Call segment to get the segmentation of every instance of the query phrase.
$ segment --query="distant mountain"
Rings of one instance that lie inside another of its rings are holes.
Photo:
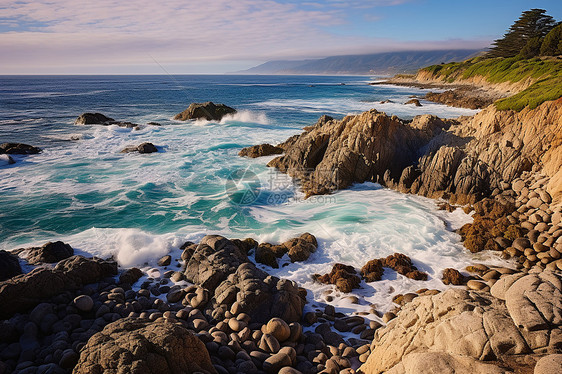
[[[391,52],[362,55],[333,56],[320,59],[293,61],[270,61],[247,70],[236,72],[238,74],[324,74],[341,75],[348,74],[369,75],[373,74],[388,75],[400,73],[412,73],[420,68],[444,62],[462,61],[480,54],[481,50],[464,49],[462,50],[407,51],[397,52]]]

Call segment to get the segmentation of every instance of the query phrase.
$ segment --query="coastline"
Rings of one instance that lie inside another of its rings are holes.
[[[0,283],[0,295],[15,284],[29,284],[31,278],[60,276],[69,281],[71,292],[64,287],[58,289],[56,293],[62,290],[65,296],[55,295],[47,303],[55,306],[36,306],[30,313],[12,317],[14,323],[4,321],[5,327],[12,335],[7,335],[7,341],[13,340],[16,335],[20,341],[2,348],[11,352],[7,359],[12,361],[19,346],[18,357],[25,357],[25,345],[21,341],[21,336],[28,337],[34,333],[23,331],[14,331],[20,321],[28,319],[43,329],[39,334],[59,333],[67,329],[73,330],[84,329],[74,334],[88,334],[72,337],[72,342],[59,352],[46,353],[58,359],[58,366],[62,367],[71,366],[81,360],[83,348],[88,345],[87,351],[93,352],[99,348],[91,347],[95,342],[87,343],[85,337],[109,324],[113,327],[126,323],[122,318],[139,318],[147,323],[151,321],[156,325],[172,322],[182,324],[190,330],[196,331],[200,340],[204,342],[212,363],[225,369],[234,365],[239,356],[246,355],[253,358],[245,362],[252,362],[256,369],[274,373],[281,366],[275,366],[278,358],[287,367],[287,355],[292,366],[302,369],[301,372],[314,372],[322,367],[326,368],[331,365],[337,365],[339,371],[348,369],[348,367],[358,368],[360,363],[366,363],[364,370],[368,372],[375,369],[368,369],[375,359],[368,360],[370,353],[376,351],[376,346],[370,343],[373,337],[380,340],[384,334],[392,330],[392,320],[401,321],[406,314],[399,312],[416,299],[423,300],[440,296],[438,290],[424,290],[417,294],[396,295],[396,309],[388,314],[380,316],[389,325],[386,327],[368,321],[361,316],[346,317],[329,307],[323,310],[300,316],[294,314],[294,310],[298,310],[303,296],[298,286],[279,279],[274,281],[274,289],[289,287],[281,297],[283,305],[297,305],[292,312],[278,311],[267,315],[268,319],[249,325],[247,318],[254,310],[240,308],[233,303],[233,286],[236,300],[239,304],[248,300],[251,291],[245,297],[244,290],[257,279],[260,286],[271,290],[269,278],[255,268],[245,259],[243,254],[236,255],[240,262],[232,265],[230,255],[215,264],[209,265],[204,262],[212,256],[221,258],[218,254],[226,248],[230,248],[228,254],[243,251],[248,252],[248,245],[257,246],[244,241],[238,241],[217,237],[205,237],[201,243],[191,243],[184,248],[180,258],[187,260],[186,267],[192,265],[201,271],[192,270],[191,280],[199,287],[188,286],[180,283],[179,287],[169,285],[172,278],[181,279],[185,271],[168,271],[164,274],[149,276],[151,283],[133,287],[136,271],[122,271],[119,281],[115,278],[116,266],[109,263],[95,265],[96,261],[85,261],[75,257],[61,262],[55,268],[55,273],[46,276],[48,270],[41,269],[34,271],[33,277],[19,276],[10,281]],[[517,207],[518,215],[508,209],[493,218],[495,220],[502,218],[519,223],[535,221],[532,231],[540,222],[557,228],[560,224],[560,214],[554,217],[554,213],[561,213],[553,202],[553,198],[545,190],[553,176],[539,177],[532,171],[524,175],[523,179],[515,178],[507,182],[501,178],[497,180],[498,188],[477,196],[482,201],[489,197],[501,202],[512,201],[514,205],[521,204]],[[487,296],[494,285],[516,275],[515,269],[490,268],[476,264],[471,275],[461,268],[460,284],[464,284],[474,292],[484,292]],[[502,248],[504,254],[509,253],[508,248],[516,249],[512,257],[525,257],[521,264],[524,274],[538,272],[543,259],[539,254],[548,252],[551,260],[558,249],[552,247],[560,243],[551,239],[559,240],[552,235],[539,242],[540,232],[532,246],[516,248],[514,246]],[[402,192],[412,192],[412,187],[402,177],[403,173],[398,177],[382,170],[377,182]],[[227,283],[217,292],[218,287],[214,287],[205,280],[196,280],[198,276],[216,265],[228,277],[222,281]],[[478,202],[478,198],[440,193],[436,190],[422,192],[421,195],[436,198],[450,198],[454,196],[452,203]],[[456,135],[466,135],[484,131],[497,132],[493,129],[479,129],[468,121],[461,124],[449,124],[457,127]],[[97,271],[99,275],[93,278],[77,279],[75,273],[84,271],[82,266],[105,266],[106,270]],[[496,205],[474,204],[477,214],[482,217],[482,221],[489,219],[490,214],[498,214]],[[268,326],[272,319],[280,317],[284,319],[287,327],[276,320],[272,325],[282,325],[279,329],[287,331],[288,326],[290,336],[294,332],[295,336],[286,339],[285,333],[279,333],[272,326],[270,331]],[[52,327],[59,321],[43,322],[47,315],[54,315],[54,310],[58,310],[64,322]],[[96,324],[96,328],[76,327],[76,316],[80,316],[81,320],[91,320],[90,327]],[[433,135],[436,130],[429,121],[418,128]],[[342,345],[341,336],[351,331],[356,336],[346,344]],[[328,120],[316,124],[304,133],[320,129],[328,124]],[[82,309],[83,298],[89,305],[89,299],[81,296],[89,296],[93,304],[91,308]],[[34,366],[20,359],[19,370]],[[548,266],[558,266],[559,261],[546,261],[545,266],[549,271]],[[535,242],[556,251],[552,253],[539,246],[534,246]],[[191,257],[199,251],[198,260],[192,262]],[[252,338],[246,337],[245,327],[251,331]],[[549,215],[549,223],[537,210]],[[254,314],[250,321],[258,321],[258,314]],[[93,287],[87,285],[94,279],[97,285]],[[87,363],[81,362],[78,367],[89,367]],[[203,310],[202,306],[209,302],[213,303]],[[300,363],[295,357],[306,357]],[[533,249],[533,253],[526,254],[528,248]],[[295,360],[291,359],[294,352],[286,347],[294,349]],[[292,145],[286,145],[286,154]],[[206,370],[212,373],[212,367],[208,366]],[[390,267],[388,260],[383,267]],[[306,329],[315,324],[314,330]],[[308,334],[302,334],[303,326]],[[221,299],[227,307],[222,308]],[[477,236],[481,236],[483,231],[478,231]],[[447,281],[457,283],[459,279]],[[280,356],[281,348],[286,350]],[[227,335],[236,334],[238,338]],[[277,339],[272,341],[271,334]],[[29,310],[29,305],[22,309]],[[550,321],[557,326],[557,321]],[[548,246],[544,244],[551,240]],[[243,281],[249,281],[247,286]],[[281,283],[287,286],[277,286]],[[210,294],[210,289],[216,292]],[[305,354],[310,351],[315,354]],[[541,345],[538,350],[545,348]],[[459,274],[453,273],[455,278]],[[322,323],[316,324],[319,319]],[[169,262],[167,258],[163,263]],[[280,347],[281,342],[285,348]],[[546,208],[541,206],[546,203]],[[271,291],[274,296],[276,291]],[[538,197],[540,201],[534,200]]]

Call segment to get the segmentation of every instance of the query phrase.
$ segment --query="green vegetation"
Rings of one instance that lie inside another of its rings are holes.
[[[527,106],[532,109],[544,102],[562,97],[562,23],[558,23],[542,9],[532,9],[523,13],[520,17],[510,28],[502,38],[495,41],[493,47],[484,56],[475,58],[458,63],[451,63],[431,66],[421,69],[436,78],[449,83],[481,76],[491,83],[502,83],[533,82],[528,88],[514,96],[496,101],[497,108],[501,110],[513,109],[518,111]]]
[[[462,62],[430,66],[421,70],[431,73],[435,77],[449,83],[474,77],[481,76],[491,83],[501,83],[505,82],[516,83],[530,79],[535,82],[525,90],[511,97],[497,101],[496,105],[498,109],[503,110],[513,109],[518,111],[527,106],[533,109],[545,101],[554,100],[562,97],[562,58],[541,58],[523,59],[519,57],[505,58],[483,58],[479,57]]]
[[[549,32],[556,26],[556,22],[551,16],[547,15],[545,10],[541,9],[532,9],[523,12],[519,19],[513,24],[502,38],[495,41],[494,45],[488,53],[488,57],[492,58],[497,57],[512,57],[519,56],[525,58],[531,58],[539,55],[541,51],[541,46],[544,39]]]

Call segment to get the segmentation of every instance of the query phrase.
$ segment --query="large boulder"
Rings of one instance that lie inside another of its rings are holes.
[[[515,282],[505,282],[501,286],[505,301],[485,292],[450,289],[436,295],[418,297],[404,306],[395,319],[375,333],[371,354],[361,369],[364,373],[390,372],[395,373],[424,372],[423,365],[435,366],[434,372],[451,372],[450,368],[459,368],[459,372],[469,372],[467,368],[474,367],[480,372],[503,372],[497,367],[481,367],[482,362],[491,365],[496,361],[510,362],[508,356],[535,353],[558,352],[562,347],[562,278],[554,273],[545,272],[541,274],[530,274],[517,278],[506,276]],[[418,361],[432,358],[431,353],[436,353],[435,362]]]
[[[61,241],[57,241],[55,242],[49,242],[40,247],[32,247],[25,250],[27,253],[27,261],[32,264],[49,263],[55,263],[62,260],[74,255],[74,251],[72,247],[68,244],[66,244]]]
[[[2,143],[0,146],[0,154],[37,154],[41,152],[40,148],[25,144],[21,143]]]
[[[299,321],[305,302],[303,291],[293,282],[270,276],[250,262],[246,254],[244,246],[238,246],[233,242],[221,236],[209,235],[201,240],[187,264],[185,272],[187,280],[209,291],[211,307],[214,311],[223,304],[230,308],[236,301],[240,311],[248,314],[254,322],[264,322],[274,317],[279,317],[288,322]]]
[[[109,276],[117,275],[117,266],[116,262],[97,259],[88,259],[81,256],[74,256],[61,261],[53,268],[37,268],[28,273],[11,278],[0,283],[0,319],[7,318],[17,312],[22,312],[63,291],[78,289],[84,285],[97,282]]]
[[[21,267],[19,263],[18,257],[4,250],[0,250],[0,282],[13,277],[22,273]]]
[[[140,319],[122,319],[108,325],[100,332],[91,337],[86,345],[81,351],[78,363],[75,367],[73,373],[78,374],[127,373],[147,374],[160,373],[164,374],[203,373],[217,373],[211,362],[209,354],[202,341],[180,323],[161,321],[152,322]]]
[[[257,145],[249,147],[244,148],[239,152],[238,156],[245,157],[254,158],[273,155],[277,154],[281,154],[284,152],[283,148],[269,144],[265,143],[266,144]]]
[[[205,119],[209,121],[213,120],[220,121],[224,116],[228,114],[232,114],[236,113],[236,110],[230,107],[223,104],[215,104],[212,102],[207,102],[203,103],[191,103],[188,108],[174,117],[174,120],[184,121],[194,119]]]

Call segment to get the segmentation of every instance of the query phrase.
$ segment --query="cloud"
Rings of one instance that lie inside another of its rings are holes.
[[[120,0],[24,0],[16,2],[0,1],[0,25],[9,30],[0,34],[0,74],[33,70],[40,66],[43,70],[60,66],[133,65],[154,64],[154,59],[163,64],[181,64],[244,60],[265,60],[275,58],[321,57],[327,55],[407,48],[391,40],[368,37],[356,37],[336,35],[329,32],[330,27],[345,25],[347,21],[341,7],[388,6],[402,4],[408,0],[337,1],[326,0],[321,7],[303,6],[297,2],[273,0],[168,0],[164,3],[151,0],[131,0],[124,2]]]

